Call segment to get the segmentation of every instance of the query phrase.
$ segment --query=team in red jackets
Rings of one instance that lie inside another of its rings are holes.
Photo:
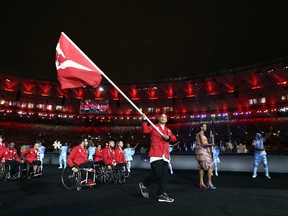
[[[176,138],[173,134],[170,129],[165,126],[167,122],[167,117],[165,114],[161,114],[158,119],[158,124],[154,125],[162,132],[162,136],[152,125],[148,126],[147,121],[143,121],[142,125],[143,133],[150,134],[151,144],[148,156],[150,160],[151,169],[151,173],[144,181],[139,183],[139,186],[142,194],[145,198],[149,198],[149,193],[147,187],[156,182],[158,183],[158,196],[159,194],[158,201],[161,202],[173,202],[174,200],[167,195],[166,190],[166,186],[168,170],[168,162],[170,161],[169,146],[169,142],[176,142]],[[147,118],[143,115],[144,120]]]
[[[39,148],[40,146],[40,142],[36,141],[33,148],[30,148],[25,151],[24,150],[21,154],[21,158],[22,162],[25,156],[26,157],[26,161],[33,165],[34,175],[34,176],[42,174],[41,173],[41,169],[38,169],[41,167],[40,154]]]
[[[18,174],[19,168],[21,164],[20,163],[20,162],[17,151],[15,148],[15,144],[14,142],[10,142],[8,146],[9,147],[2,148],[0,152],[0,158],[1,162],[5,162],[5,166],[7,167],[10,166],[10,178],[14,179],[20,177]]]
[[[70,168],[71,167],[74,172],[78,172],[79,170],[74,166],[76,165],[80,168],[94,168],[93,165],[93,161],[88,161],[88,152],[87,148],[88,144],[88,140],[85,138],[80,138],[78,141],[78,145],[73,148],[69,156],[67,161]],[[89,179],[88,179],[86,184],[87,186],[91,186],[96,184],[93,180],[93,176],[92,178],[90,171],[89,174]]]
[[[108,166],[108,169],[112,169],[112,167],[116,166],[115,152],[114,148],[115,144],[114,141],[110,140],[107,147],[103,149],[103,158],[104,164]]]

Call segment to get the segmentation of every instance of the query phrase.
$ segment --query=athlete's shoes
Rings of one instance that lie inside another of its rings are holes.
[[[147,187],[144,186],[143,182],[140,182],[139,185],[140,190],[143,197],[145,198],[149,198],[149,193]]]
[[[256,178],[257,176],[258,175],[253,175],[252,178]]]
[[[84,185],[87,186],[92,186],[96,185],[96,183],[90,179],[88,179],[86,184]]]
[[[170,197],[165,193],[164,193],[158,197],[158,201],[161,202],[168,202],[169,203],[174,202],[174,199]]]

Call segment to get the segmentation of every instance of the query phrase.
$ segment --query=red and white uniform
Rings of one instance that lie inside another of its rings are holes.
[[[5,148],[3,148],[0,152],[0,160],[1,162],[5,162],[7,160],[14,160],[19,162],[20,161],[18,156],[17,151],[16,149],[12,149],[12,150],[7,147]]]
[[[142,124],[143,132],[146,134],[150,134],[151,144],[150,149],[148,155],[149,158],[153,157],[162,158],[163,156],[167,159],[170,160],[169,146],[169,142],[171,143],[176,142],[176,138],[173,134],[171,130],[165,126],[164,127],[164,128],[159,124],[154,125],[159,128],[160,131],[164,134],[168,135],[171,138],[167,141],[165,141],[156,129],[152,126],[150,125],[149,127],[146,121],[145,120]]]
[[[115,159],[117,164],[124,163],[126,164],[127,162],[124,154],[124,150],[122,148],[118,147],[115,149]]]
[[[88,162],[88,150],[80,145],[78,145],[73,148],[69,156],[68,157],[67,161],[69,166],[72,167],[75,165],[79,166],[81,164]]]
[[[32,162],[40,159],[40,154],[39,150],[38,150],[34,148],[29,148],[29,149],[21,153],[21,157],[23,160],[24,156],[26,156],[26,160],[30,163],[32,163]]]
[[[95,155],[94,158],[94,162],[98,162],[103,160],[103,151],[101,148],[100,150],[96,149]]]
[[[109,147],[104,148],[103,151],[103,160],[105,165],[109,165],[114,166],[116,165],[115,154],[115,150],[108,146]]]

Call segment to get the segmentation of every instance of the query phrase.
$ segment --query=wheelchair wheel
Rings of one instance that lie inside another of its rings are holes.
[[[67,167],[63,169],[62,175],[61,177],[62,183],[65,188],[69,190],[72,190],[77,189],[78,191],[81,190],[81,172],[79,168],[77,167],[79,171],[77,173],[73,172],[71,168],[67,166]],[[80,190],[79,188],[80,186]]]
[[[113,171],[113,179],[114,183],[118,183],[120,184],[125,183],[125,176],[123,175],[122,168],[114,168]]]
[[[30,178],[31,170],[31,166],[29,162],[27,161],[26,160],[23,164],[23,166],[21,172],[21,176],[25,178]]]
[[[4,163],[0,163],[0,180],[4,178],[6,174],[5,164]]]
[[[102,184],[106,184],[111,182],[112,178],[112,170],[109,170],[108,167],[103,165],[104,166],[100,166],[95,170],[96,172],[96,180]]]

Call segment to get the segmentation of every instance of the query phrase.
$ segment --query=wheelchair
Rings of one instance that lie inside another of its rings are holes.
[[[69,190],[73,190],[75,189],[78,191],[80,191],[83,185],[84,187],[88,180],[89,173],[93,172],[93,180],[95,183],[95,170],[91,168],[80,168],[77,166],[73,166],[76,167],[78,170],[78,172],[74,172],[71,167],[67,166],[62,170],[61,180],[64,187]],[[91,189],[94,186],[90,186]]]
[[[21,175],[21,167],[19,164],[19,168],[17,173],[12,176],[11,173],[11,167],[10,165],[6,165],[5,162],[1,162],[0,165],[0,180],[4,179],[6,180],[19,179]]]
[[[24,161],[21,172],[22,174],[20,175],[24,178],[29,179],[32,177],[36,177],[41,176],[43,171],[42,169],[42,165],[37,165],[36,170],[36,172],[34,171],[33,164],[28,162],[29,161]]]

